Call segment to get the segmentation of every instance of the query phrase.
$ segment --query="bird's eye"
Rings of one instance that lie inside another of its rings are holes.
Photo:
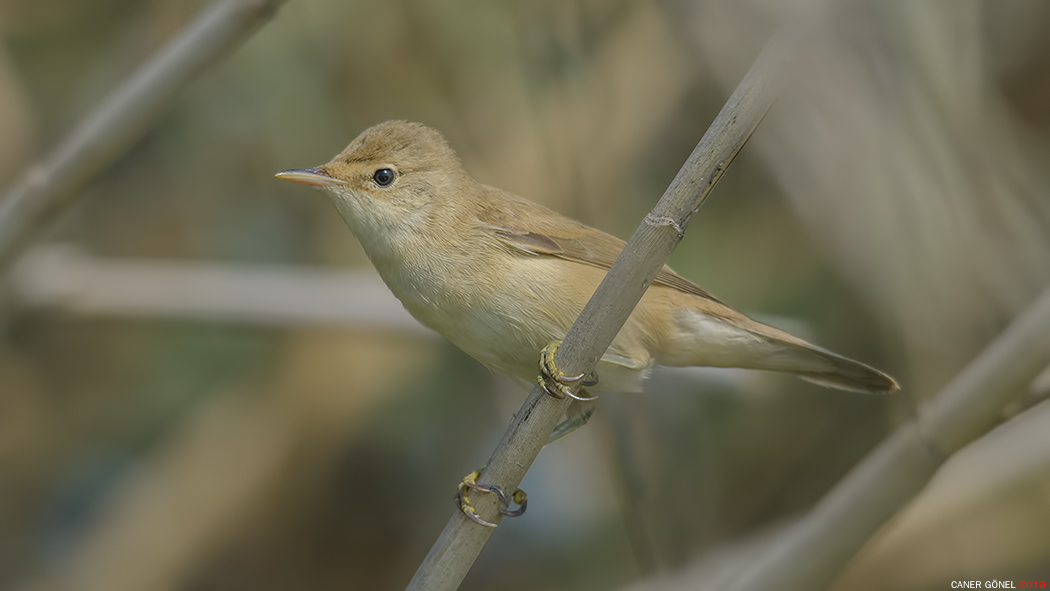
[[[374,182],[381,187],[385,187],[391,185],[396,178],[396,174],[390,168],[381,168],[383,169],[376,170],[372,177]]]

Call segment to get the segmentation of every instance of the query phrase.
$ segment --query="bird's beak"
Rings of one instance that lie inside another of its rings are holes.
[[[293,169],[280,172],[275,175],[278,178],[302,184],[319,187],[331,186],[335,186],[343,184],[341,181],[329,175],[325,169],[321,167],[315,168]]]

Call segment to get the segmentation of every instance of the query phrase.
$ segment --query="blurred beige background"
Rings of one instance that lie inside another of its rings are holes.
[[[0,310],[0,588],[23,590],[387,589],[403,587],[453,509],[454,484],[485,459],[525,394],[398,313],[351,234],[320,194],[273,179],[276,170],[322,164],[367,126],[398,117],[441,129],[473,175],[625,238],[657,200],[789,5],[767,0],[618,0],[506,2],[290,0],[252,39],[190,87],[143,140],[89,188],[4,279]],[[815,501],[888,432],[932,396],[1050,280],[1050,4],[1036,0],[852,0],[835,4],[786,92],[694,222],[670,265],[735,307],[892,373],[905,389],[883,399],[835,392],[784,377],[741,371],[658,371],[643,396],[603,396],[592,424],[544,451],[523,485],[531,497],[527,516],[503,522],[463,589],[613,589],[665,578],[665,588],[717,588],[718,570]],[[1008,411],[1022,414],[950,461],[930,487],[851,563],[835,589],[945,590],[953,579],[1050,580],[1050,410],[1035,404],[1050,388],[1046,378]],[[0,5],[0,185],[6,185],[207,4],[198,0],[1,0]]]

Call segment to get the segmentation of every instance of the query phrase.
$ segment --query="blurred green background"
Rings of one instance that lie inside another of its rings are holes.
[[[344,285],[378,286],[362,250],[322,195],[272,178],[278,170],[323,164],[366,127],[391,118],[419,121],[441,130],[474,176],[626,238],[666,187],[790,4],[720,0],[443,1],[431,0],[290,0],[254,37],[191,86],[132,150],[88,188],[6,276],[0,300],[0,588],[21,590],[387,589],[404,587],[452,511],[455,484],[485,460],[525,395],[439,338],[396,319],[397,301],[340,299]],[[887,398],[845,394],[784,377],[743,371],[658,371],[642,396],[603,396],[592,424],[545,450],[524,482],[531,504],[526,517],[504,521],[464,584],[463,589],[615,589],[674,575],[676,588],[713,588],[718,569],[811,505],[888,432],[936,392],[1050,281],[1050,4],[1038,0],[860,0],[838,3],[810,44],[792,83],[692,225],[669,264],[738,309],[895,374],[904,390]],[[1009,413],[1023,413],[950,461],[927,490],[852,561],[835,589],[945,589],[952,580],[1050,578],[1050,409],[1037,403],[1050,387],[1045,374]],[[1,0],[0,5],[0,187],[11,183],[124,78],[207,6],[198,0]],[[335,301],[330,309],[310,302],[320,292]],[[369,318],[373,306],[392,317]]]

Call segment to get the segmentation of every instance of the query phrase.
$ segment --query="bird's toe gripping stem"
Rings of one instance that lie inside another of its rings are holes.
[[[567,397],[580,401],[592,401],[598,397],[581,396],[573,392],[572,386],[578,382],[585,387],[595,386],[598,382],[598,376],[594,371],[576,376],[566,376],[557,366],[555,362],[555,355],[561,343],[556,341],[549,344],[542,350],[539,364],[540,372],[537,380],[539,385],[552,397],[560,399]]]
[[[522,489],[516,489],[512,495],[508,496],[499,486],[476,483],[484,466],[467,475],[457,487],[457,493],[455,498],[457,505],[464,514],[477,524],[487,527],[495,528],[497,524],[489,522],[479,517],[473,507],[467,494],[469,490],[495,494],[499,498],[500,508],[500,513],[505,516],[515,517],[524,514],[527,508],[527,495]],[[519,505],[517,509],[509,510],[511,503]]]

